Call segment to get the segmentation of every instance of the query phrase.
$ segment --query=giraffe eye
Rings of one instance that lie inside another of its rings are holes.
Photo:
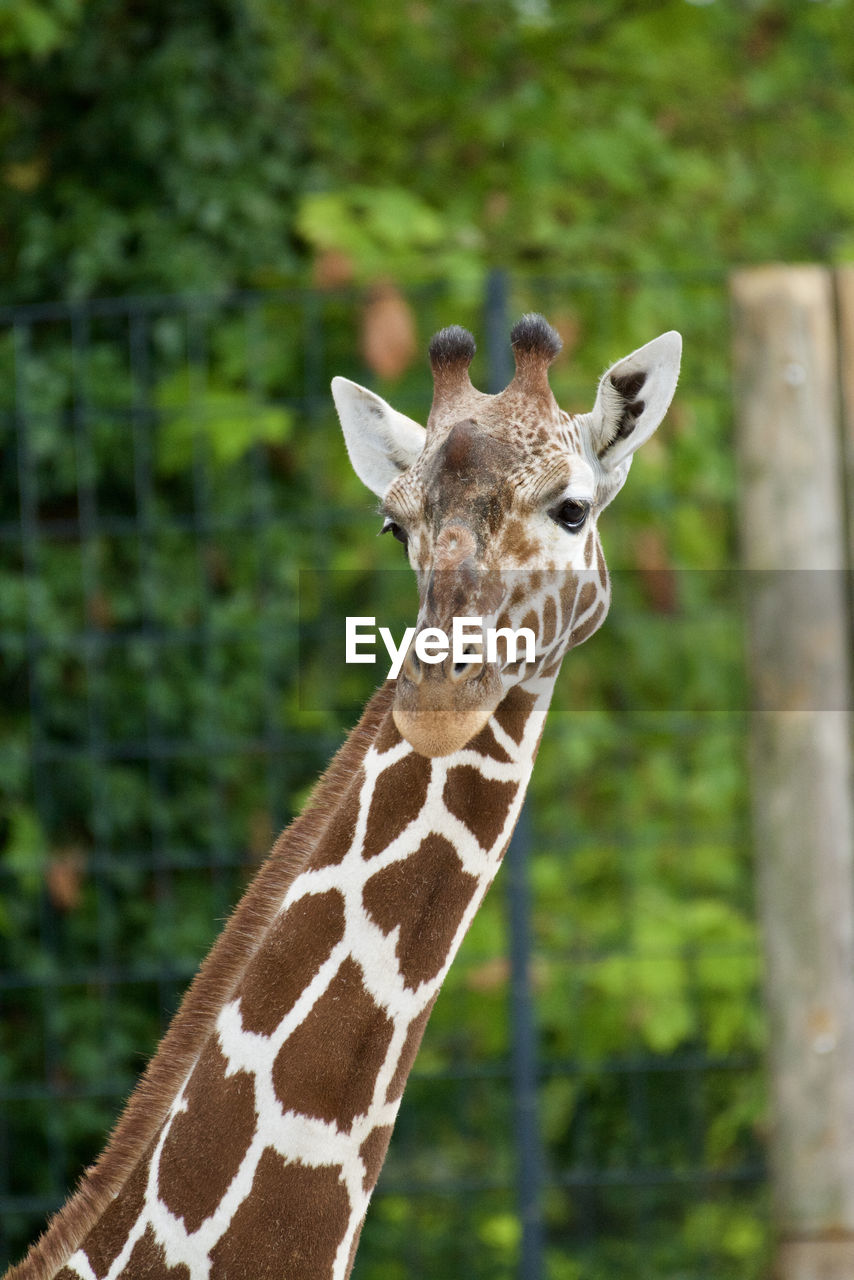
[[[568,499],[563,501],[549,513],[553,520],[568,532],[576,532],[581,529],[588,517],[591,507],[590,502]]]
[[[384,522],[381,530],[381,534],[391,533],[393,537],[406,547],[408,540],[408,536],[401,526],[392,520],[387,518]]]

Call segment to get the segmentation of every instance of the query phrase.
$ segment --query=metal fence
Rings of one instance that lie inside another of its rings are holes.
[[[349,473],[327,388],[336,372],[379,387],[405,413],[424,415],[430,382],[420,357],[386,384],[358,358],[377,301],[355,294],[283,291],[214,298],[146,298],[0,310],[0,840],[0,1261],[18,1255],[93,1157],[192,974],[276,832],[296,810],[358,709],[352,689],[308,707],[298,694],[298,572],[306,567],[355,575],[357,592],[384,562],[369,499]],[[427,1032],[365,1230],[355,1274],[363,1280],[428,1275],[573,1279],[760,1275],[765,1255],[759,1012],[746,812],[739,594],[726,583],[735,562],[726,293],[721,275],[511,280],[496,273],[481,288],[436,284],[408,291],[395,312],[415,325],[421,349],[443,323],[465,323],[481,338],[480,383],[493,390],[507,380],[509,327],[523,310],[540,309],[562,328],[569,357],[552,379],[567,408],[587,408],[604,365],[668,327],[684,329],[687,355],[679,401],[602,526],[618,589],[606,630],[568,663],[511,858],[456,962]]]

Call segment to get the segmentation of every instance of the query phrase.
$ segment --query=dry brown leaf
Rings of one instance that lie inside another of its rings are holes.
[[[99,630],[111,630],[114,624],[114,612],[110,598],[100,591],[96,591],[88,599],[87,608],[89,619]]]
[[[638,534],[635,546],[635,555],[645,596],[652,609],[656,612],[666,614],[676,613],[678,607],[677,574],[670,561],[666,543],[662,534],[653,528]]]
[[[75,849],[68,849],[59,852],[49,863],[46,874],[46,881],[49,898],[56,909],[66,913],[77,909],[81,902],[83,876],[85,861],[82,851]]]
[[[385,379],[399,378],[411,364],[417,353],[417,339],[414,315],[410,306],[393,284],[377,287],[364,310],[362,319],[361,350],[366,363],[373,372]]]
[[[500,989],[506,985],[509,979],[510,971],[508,958],[504,956],[499,956],[483,962],[468,973],[466,985],[472,990],[482,993],[486,993]]]
[[[344,287],[352,282],[354,274],[354,267],[352,259],[345,252],[338,250],[327,250],[318,254],[313,263],[313,277],[315,286],[321,289],[332,289]]]

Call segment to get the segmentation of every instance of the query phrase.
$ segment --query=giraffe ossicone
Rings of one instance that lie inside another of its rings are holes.
[[[469,376],[475,340],[458,326],[443,330],[429,344],[435,396],[425,428],[394,410],[373,392],[337,377],[332,389],[353,467],[381,502],[385,529],[403,542],[420,587],[416,634],[434,626],[450,633],[455,617],[478,617],[535,633],[534,652],[423,662],[412,639],[397,680],[384,683],[318,784],[303,814],[280,836],[194,982],[98,1163],[8,1280],[274,1280],[345,1280],[351,1270],[362,1224],[385,1154],[405,1084],[442,980],[501,862],[525,795],[554,681],[564,654],[600,627],[608,607],[609,583],[597,532],[597,517],[626,479],[632,454],[663,418],[675,389],[681,349],[678,333],[666,333],[612,366],[601,379],[591,412],[573,416],[558,409],[546,372],[561,342],[542,316],[525,316],[510,333],[517,369],[509,387],[494,397],[475,390]]]

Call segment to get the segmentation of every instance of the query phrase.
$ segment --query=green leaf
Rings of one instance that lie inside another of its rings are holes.
[[[164,381],[157,387],[156,400],[161,416],[156,446],[158,469],[164,474],[172,474],[189,469],[197,459],[209,459],[215,466],[229,467],[256,445],[281,445],[287,441],[292,431],[293,415],[287,408],[262,402],[248,392],[210,384],[189,396],[186,375],[179,372]]]

